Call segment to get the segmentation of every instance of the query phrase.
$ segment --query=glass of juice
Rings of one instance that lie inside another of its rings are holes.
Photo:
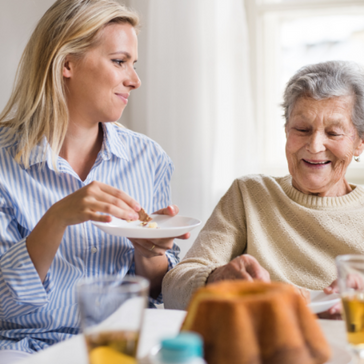
[[[364,255],[341,255],[336,258],[336,262],[338,273],[338,284],[343,306],[343,314],[346,325],[347,338],[349,345],[357,359],[357,363],[364,363]]]
[[[77,298],[81,319],[81,326],[85,339],[88,352],[89,364],[137,364],[136,358],[140,331],[142,323],[144,310],[147,306],[149,287],[149,283],[145,278],[134,276],[126,276],[121,278],[116,276],[105,276],[96,278],[88,278],[81,281],[77,286]]]

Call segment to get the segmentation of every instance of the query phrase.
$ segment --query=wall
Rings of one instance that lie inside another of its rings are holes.
[[[0,0],[0,57],[1,61],[0,65],[0,111],[4,108],[9,98],[12,88],[18,64],[26,44],[39,19],[49,7],[53,4],[54,0]]]

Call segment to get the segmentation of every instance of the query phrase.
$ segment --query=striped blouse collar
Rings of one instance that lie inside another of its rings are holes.
[[[123,126],[114,124],[116,123],[101,123],[103,130],[103,141],[101,149],[98,156],[105,160],[109,160],[113,154],[114,155],[119,158],[123,159],[127,161],[129,160],[123,140],[119,137],[118,129],[122,130]],[[52,159],[52,152],[50,147],[45,138],[44,140],[35,147],[34,147],[30,154],[29,163],[29,167],[39,163],[46,162],[48,166],[51,170],[54,170]],[[57,167],[59,170],[61,157],[56,157]]]
[[[104,137],[102,146],[100,152],[101,157],[106,160],[110,159],[112,154],[120,158],[128,161],[129,160],[128,156],[126,152],[126,147],[122,139],[119,135],[119,130],[120,132],[124,128],[121,124],[111,123],[101,123],[103,130]]]

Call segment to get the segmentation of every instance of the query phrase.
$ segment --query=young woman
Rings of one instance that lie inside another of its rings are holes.
[[[172,239],[150,240],[130,240],[107,235],[93,226],[91,221],[109,222],[112,215],[122,219],[138,219],[138,212],[142,206],[146,211],[174,215],[178,213],[178,208],[170,204],[170,181],[173,168],[172,162],[160,146],[148,138],[116,124],[128,102],[131,91],[140,87],[140,80],[134,68],[137,57],[138,16],[113,0],[58,0],[44,15],[37,26],[23,54],[14,91],[5,109],[0,116],[0,353],[4,350],[19,350],[31,353],[79,332],[79,322],[74,287],[81,278],[87,276],[136,274],[148,278],[151,283],[151,297],[160,302],[161,281],[166,272],[177,263],[179,250]]]

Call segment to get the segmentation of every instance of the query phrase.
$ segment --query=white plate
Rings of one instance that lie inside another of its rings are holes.
[[[200,225],[201,221],[193,218],[176,215],[177,216],[172,217],[164,215],[149,215],[153,218],[152,222],[156,222],[158,225],[158,229],[153,229],[139,225],[142,223],[139,220],[130,222],[113,217],[111,222],[107,223],[97,222],[91,222],[98,228],[111,235],[133,238],[149,239],[166,238],[178,237],[190,231]]]
[[[316,291],[314,290],[310,290],[310,302],[308,306],[311,310],[315,314],[327,311],[330,308],[340,301],[340,297],[339,294],[335,293],[328,295],[324,293],[324,292],[320,290]]]

